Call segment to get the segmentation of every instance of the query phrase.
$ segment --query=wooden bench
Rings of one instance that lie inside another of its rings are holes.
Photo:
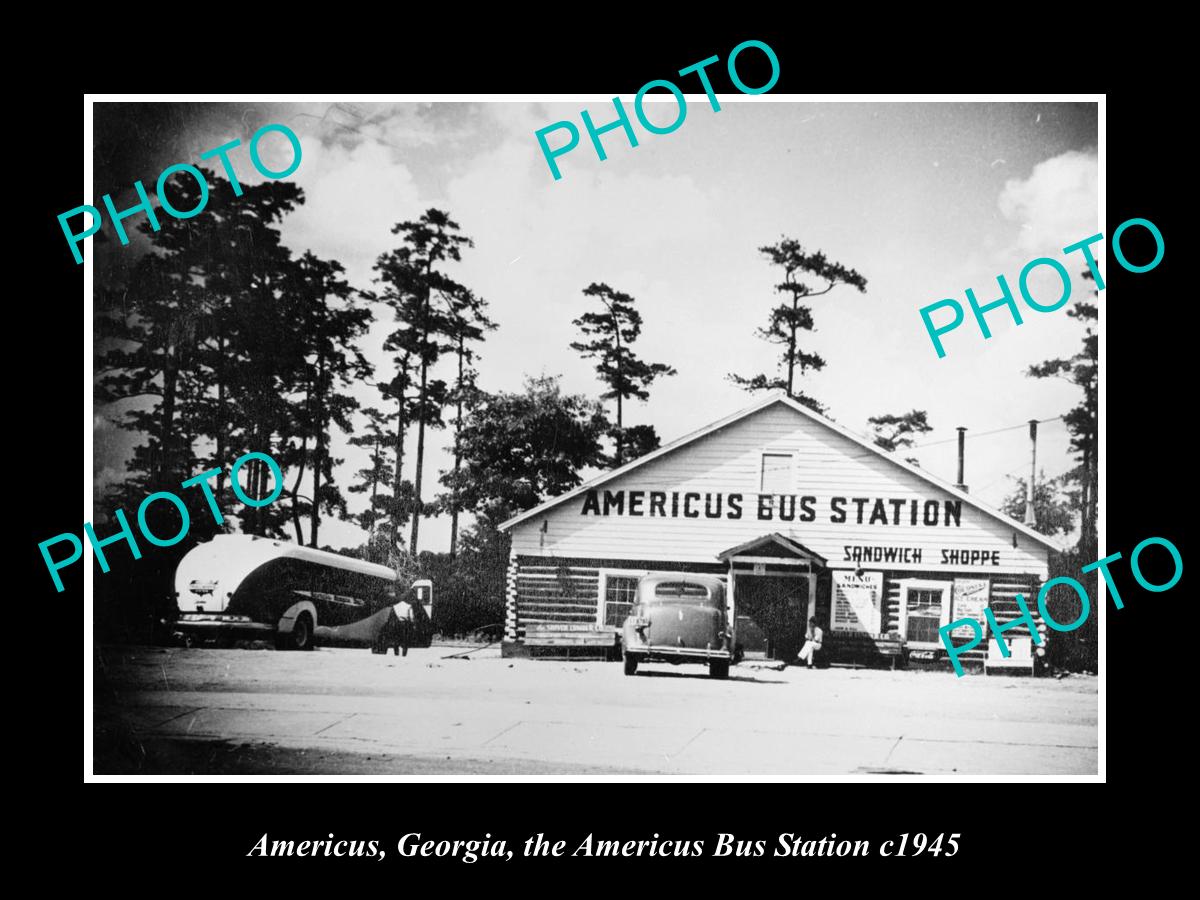
[[[904,641],[899,638],[861,634],[833,633],[826,632],[825,647],[830,652],[831,665],[858,667],[873,664],[878,665],[882,660],[886,660],[894,671],[903,656]]]
[[[889,659],[891,669],[895,670],[898,660],[901,660],[904,643],[901,638],[879,637],[873,639],[877,653],[882,656]]]
[[[526,626],[524,644],[532,650],[538,650],[537,656],[585,657],[607,659],[614,655],[617,644],[617,633],[611,628],[606,626],[554,623],[535,623]]]

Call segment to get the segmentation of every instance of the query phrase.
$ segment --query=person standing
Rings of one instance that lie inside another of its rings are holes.
[[[798,658],[810,669],[814,668],[814,653],[822,649],[823,633],[817,622],[817,618],[813,617],[809,621],[809,626],[806,636],[806,641],[799,654]]]

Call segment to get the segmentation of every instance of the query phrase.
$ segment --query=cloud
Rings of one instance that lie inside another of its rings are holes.
[[[302,127],[328,145],[352,149],[360,145],[376,143],[396,150],[443,145],[447,141],[459,141],[471,135],[477,126],[480,115],[478,105],[465,103],[436,103],[366,104],[351,102],[309,103],[286,107],[292,114],[293,124],[298,130]]]
[[[1054,254],[1064,247],[1097,232],[1098,160],[1094,152],[1070,151],[1038,163],[1026,179],[1013,179],[1006,182],[999,198],[999,208],[1004,217],[1021,227],[1016,242],[1017,248],[1025,258]]]
[[[306,146],[303,164],[294,177],[305,191],[305,203],[283,221],[282,228],[285,241],[297,254],[308,248],[320,255],[340,260],[351,274],[361,280],[369,280],[371,266],[378,255],[396,243],[390,229],[397,221],[412,217],[419,204],[418,191],[409,168],[394,159],[388,149],[375,142],[363,143],[353,148],[326,146],[315,142]]]

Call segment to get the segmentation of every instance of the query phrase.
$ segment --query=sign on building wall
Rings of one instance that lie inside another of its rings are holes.
[[[873,634],[880,634],[883,572],[866,572],[860,575],[846,571],[833,571],[832,630],[837,631],[849,631]]]
[[[832,496],[826,501],[814,495],[638,490],[589,490],[584,494],[580,514],[584,516],[600,516],[728,519],[809,523],[816,521],[843,524],[891,526],[962,527],[962,500]]]
[[[989,601],[989,579],[960,579],[953,581],[953,598],[950,618],[954,620],[968,618],[980,623],[986,623],[984,611]],[[952,635],[970,639],[976,634],[969,624],[953,629]]]

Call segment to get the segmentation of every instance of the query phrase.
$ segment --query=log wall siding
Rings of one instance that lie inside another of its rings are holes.
[[[694,492],[701,495],[699,509],[704,510],[704,494],[742,494],[742,517],[729,519],[727,505],[721,518],[648,515],[635,516],[610,510],[609,515],[584,514],[584,494],[513,526],[513,549],[518,555],[600,560],[618,558],[711,564],[722,551],[776,531],[824,556],[831,567],[946,572],[990,576],[1002,573],[1037,573],[1046,578],[1048,547],[1015,529],[1012,522],[987,513],[844,436],[780,403],[763,409],[651,461],[602,486],[598,493],[624,491]],[[757,518],[763,452],[792,453],[795,463],[794,495],[816,497],[813,522]],[[889,524],[856,523],[856,505],[847,502],[847,523],[831,522],[832,497],[860,497],[902,500],[937,501],[943,512],[938,526],[911,525],[906,505],[899,524],[894,524],[889,506]],[[847,546],[883,546],[921,551],[921,562],[859,563],[845,559]],[[942,549],[997,551],[1000,565],[941,564]],[[960,525],[944,525],[945,502],[961,503]]]
[[[1014,597],[1019,593],[1023,595],[1036,624],[1044,624],[1035,602],[1042,581],[1037,575],[1006,574],[989,577],[989,605],[997,622],[1002,625],[1021,616]],[[916,573],[907,571],[887,571],[884,578],[885,596],[881,619],[884,634],[900,630],[900,579],[952,580],[956,573],[943,571],[929,571]],[[974,649],[959,655],[960,662],[973,661],[981,663],[988,655],[988,644],[994,640],[990,629],[984,620],[985,639]],[[1022,624],[1005,631],[1002,637],[1009,643],[1013,637],[1030,636],[1028,625]],[[977,574],[957,573],[959,577],[979,578]],[[962,617],[952,609],[949,621]]]
[[[516,606],[516,631],[519,637],[524,636],[526,626],[538,623],[579,624],[592,624],[596,622],[599,600],[599,569],[593,566],[569,565],[549,557],[531,560],[519,560],[515,576]]]
[[[600,595],[602,570],[649,571],[681,571],[725,575],[729,570],[721,563],[698,564],[680,560],[669,561],[609,558],[593,559],[514,555],[509,567],[509,612],[506,619],[506,639],[521,640],[529,624],[562,624],[595,625],[603,599]],[[1035,599],[1042,580],[1036,575],[1007,574],[989,577],[989,605],[1000,625],[1019,617],[1015,597],[1019,593],[1023,595],[1036,623],[1043,624]],[[966,575],[977,578],[978,574],[938,570],[885,570],[881,627],[884,634],[900,631],[900,580],[907,579],[946,581]],[[826,572],[818,576],[816,611],[822,623],[830,623],[830,575]],[[989,629],[985,642],[958,657],[965,663],[982,663],[988,653],[988,645],[993,639]],[[850,633],[830,632],[830,639],[835,643],[852,644],[863,639]],[[1029,635],[1029,627],[1023,624],[1004,632],[1005,639]],[[951,620],[961,617],[951,609]]]
[[[727,574],[727,567],[720,563],[701,564],[678,561],[661,561],[641,559],[585,559],[522,555],[514,556],[509,571],[511,626],[506,621],[506,639],[513,640],[524,638],[526,625],[538,623],[591,624],[598,622],[603,599],[600,595],[602,569],[624,570],[633,572],[668,571],[707,572],[713,574]]]
[[[515,552],[510,547],[509,561],[506,573],[506,581],[505,640],[514,641],[518,639],[518,617],[517,584],[516,578],[518,570],[518,560]]]

